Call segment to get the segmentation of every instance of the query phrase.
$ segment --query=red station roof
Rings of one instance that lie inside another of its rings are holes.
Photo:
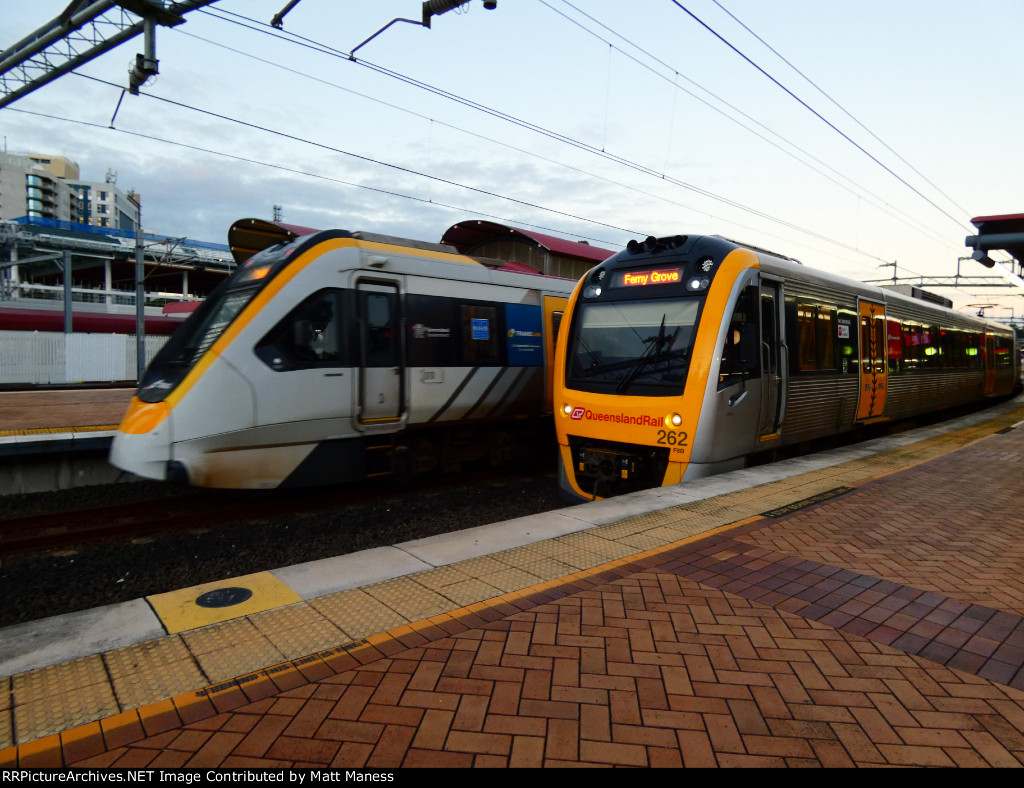
[[[575,242],[533,231],[520,229],[486,221],[473,220],[451,226],[442,236],[441,243],[453,246],[462,254],[471,254],[478,245],[498,240],[503,236],[527,240],[526,242],[560,256],[599,263],[611,256],[616,252],[589,245],[584,242]]]
[[[1003,250],[1016,259],[1024,262],[1024,213],[975,217],[971,220],[979,232],[977,236],[967,236],[965,244],[975,250],[973,257],[989,267],[992,265],[991,260],[985,253],[991,250]]]

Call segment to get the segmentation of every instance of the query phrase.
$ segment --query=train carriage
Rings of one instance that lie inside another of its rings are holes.
[[[906,295],[816,271],[783,256],[716,237],[678,236],[635,242],[594,269],[576,286],[555,360],[555,395],[561,491],[570,501],[590,500],[741,468],[755,458],[787,446],[853,430],[875,422],[905,418],[1013,392],[1019,381],[1019,360],[1011,328],[958,313],[923,292]]]
[[[554,327],[575,281],[488,267],[446,246],[364,233],[321,232],[247,219],[232,228],[243,264],[177,331],[146,371],[112,445],[110,463],[141,476],[221,488],[266,488],[348,482],[379,474],[413,474],[437,468],[452,470],[469,461],[501,462],[515,456],[543,418],[551,416],[550,361],[554,351]]]

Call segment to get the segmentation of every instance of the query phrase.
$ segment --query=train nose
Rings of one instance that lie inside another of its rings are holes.
[[[167,478],[167,465],[170,458],[171,428],[169,408],[163,403],[144,403],[134,397],[112,443],[108,461],[117,468],[145,478],[163,480]]]

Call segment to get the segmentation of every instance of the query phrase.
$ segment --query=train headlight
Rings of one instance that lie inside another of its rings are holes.
[[[590,285],[585,288],[583,292],[584,298],[594,298],[600,296],[602,292],[602,288],[594,285]]]
[[[692,277],[687,282],[687,289],[691,291],[703,291],[709,286],[710,280],[705,277]]]
[[[571,415],[573,411],[573,406],[569,404],[564,404],[562,410],[565,415]]]
[[[682,422],[682,418],[680,414],[677,413],[673,413],[666,417],[666,424],[670,426],[677,427],[681,426]]]

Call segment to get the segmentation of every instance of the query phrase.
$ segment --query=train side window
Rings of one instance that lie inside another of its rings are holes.
[[[555,341],[557,340],[562,321],[563,312],[559,311],[555,311],[551,313],[551,334]]]
[[[836,363],[835,346],[832,339],[836,332],[836,309],[831,307],[818,307],[815,329],[818,349],[817,363],[819,371],[835,371],[837,367]]]
[[[501,340],[502,327],[498,325],[498,310],[492,306],[462,304],[460,308],[462,341],[462,360],[463,364],[500,363],[502,344]]]
[[[342,350],[340,290],[322,290],[305,299],[262,338],[255,348],[256,355],[276,372],[325,366],[341,366],[345,361]]]
[[[816,329],[816,307],[797,302],[797,323],[799,336],[798,341],[798,371],[815,371],[817,367],[817,349],[818,335]]]
[[[747,285],[739,296],[730,322],[720,362],[718,388],[720,390],[758,375],[759,366],[758,355],[757,290],[755,286]]]
[[[917,324],[904,323],[902,344],[903,366],[904,370],[912,370],[920,368],[922,355],[922,337],[921,326]]]
[[[837,330],[836,308],[814,305],[798,301],[796,307],[798,340],[797,372],[833,371],[837,369],[835,344],[832,339]]]
[[[969,369],[981,369],[983,366],[983,359],[980,351],[981,339],[979,334],[966,334],[966,347],[967,365]]]
[[[888,369],[888,373],[897,373],[905,369],[903,362],[903,343],[902,326],[899,321],[890,318],[886,320]]]
[[[938,369],[941,365],[941,346],[939,342],[939,330],[937,326],[922,327],[922,354],[921,367],[925,369]]]
[[[359,294],[363,301],[361,315],[365,324],[365,367],[381,367],[398,366],[399,348],[398,337],[395,327],[397,323],[397,294],[364,291]]]
[[[407,330],[407,352],[408,364],[414,367],[451,366],[456,365],[457,347],[456,333],[453,316],[455,304],[452,298],[413,294],[408,294],[406,298]]]
[[[1012,342],[1009,337],[1001,336],[995,336],[995,363],[994,365],[996,369],[1008,369],[1013,366],[1012,349]]]
[[[857,374],[859,367],[859,359],[856,352],[856,314],[844,310],[837,313],[835,337],[841,372],[845,374]]]

